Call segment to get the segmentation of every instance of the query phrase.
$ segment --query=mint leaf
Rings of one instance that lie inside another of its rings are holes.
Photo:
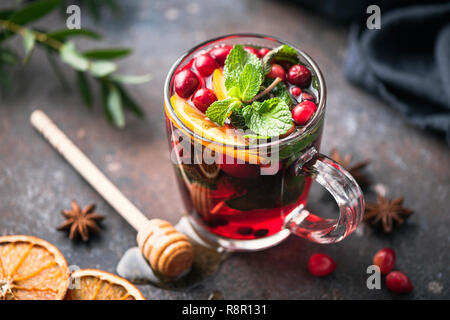
[[[234,110],[233,111],[230,116],[230,121],[233,126],[239,129],[242,129],[245,130],[249,128],[246,126],[245,119],[243,115],[243,108],[238,108]]]
[[[243,101],[247,101],[254,97],[259,91],[262,81],[262,70],[260,66],[259,67],[255,65],[251,64],[246,64],[239,78],[239,87],[240,97]]]
[[[276,97],[280,98],[282,100],[291,108],[294,106],[295,102],[292,97],[288,90],[287,86],[283,82],[279,82],[272,91],[272,94]],[[267,77],[264,81],[263,86],[267,87],[275,80]]]
[[[293,64],[295,64],[299,62],[297,51],[293,48],[287,45],[282,45],[276,48],[275,48],[269,52],[265,55],[262,62],[264,74],[265,75],[269,73],[271,69],[271,63],[269,63],[273,60],[282,61],[288,61]]]
[[[222,126],[223,126],[225,121],[233,110],[238,108],[242,102],[234,98],[227,98],[227,99],[216,101],[208,107],[206,112],[206,116],[211,120]]]
[[[243,71],[246,64],[251,64],[257,67],[261,67],[261,62],[258,57],[245,51],[242,45],[235,45],[227,57],[224,68],[225,88],[229,90],[234,87],[239,87],[239,82],[240,76]]]
[[[243,108],[243,113],[246,125],[255,133],[262,136],[278,136],[287,132],[292,126],[292,117],[288,105],[282,100],[278,98],[273,98],[263,101],[265,102],[255,102],[251,105],[248,105]]]

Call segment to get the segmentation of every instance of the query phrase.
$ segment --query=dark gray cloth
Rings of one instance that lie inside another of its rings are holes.
[[[389,105],[405,116],[408,121],[422,128],[429,129],[445,136],[448,144],[450,144],[450,3],[430,5],[419,5],[395,9],[386,13],[381,12],[381,30],[368,30],[364,25],[356,24],[352,26],[350,36],[350,45],[345,66],[345,74],[349,80],[387,101]]]

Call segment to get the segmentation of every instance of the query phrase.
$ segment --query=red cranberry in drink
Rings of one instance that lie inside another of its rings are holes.
[[[217,67],[217,64],[215,60],[208,54],[203,54],[195,58],[194,66],[197,69],[201,76],[206,77],[210,76]]]
[[[241,178],[245,179],[256,178],[260,175],[260,168],[257,164],[252,164],[238,163],[237,159],[230,157],[226,155],[222,155],[220,161],[222,162],[218,164],[220,169],[230,176],[237,178]]]
[[[243,48],[248,52],[257,56],[258,57],[259,57],[258,52],[255,48],[248,46]]]
[[[278,64],[272,64],[271,69],[271,70],[267,75],[268,78],[272,78],[274,79],[278,77],[282,79],[282,81],[285,81],[286,79],[286,74],[283,68]]]
[[[223,66],[228,55],[232,48],[232,46],[224,45],[226,46],[218,47],[214,48],[209,51],[209,54],[214,58],[216,62],[219,66]]]
[[[269,51],[270,53],[270,49],[266,48],[261,48],[260,50],[259,48],[258,55],[261,58],[265,56]]]
[[[201,88],[194,93],[192,100],[194,104],[198,109],[204,113],[205,113],[208,108],[213,102],[217,101],[217,98],[215,94],[211,89],[207,88]]]
[[[308,87],[311,81],[311,74],[309,70],[309,69],[302,65],[297,64],[291,67],[288,72],[288,80],[291,84],[299,86],[303,88]]]
[[[197,88],[199,84],[199,80],[195,73],[190,70],[183,70],[181,71],[175,75],[174,80],[174,87],[176,92],[179,96],[183,98],[187,98],[192,95],[192,94]]]
[[[373,264],[378,266],[380,269],[381,274],[386,274],[390,272],[394,267],[396,259],[395,251],[393,249],[389,248],[383,248],[376,253],[373,259]]]
[[[386,284],[389,290],[396,293],[409,293],[413,291],[413,286],[411,282],[407,276],[403,273],[399,271],[392,271],[387,275],[386,280]]]
[[[302,100],[307,100],[315,102],[313,101],[315,101],[315,97],[312,95],[308,93],[304,92],[302,94]]]
[[[312,255],[310,259],[308,264],[309,272],[315,276],[322,277],[328,275],[334,271],[336,267],[336,265],[333,259],[329,256],[325,254],[319,253],[317,253]]]
[[[302,92],[300,88],[296,86],[295,86],[291,88],[291,92],[293,95],[299,97]]]
[[[293,108],[292,113],[292,117],[294,121],[297,125],[306,125],[308,122],[312,117],[316,111],[317,107],[315,103],[310,101],[306,101],[302,102]]]

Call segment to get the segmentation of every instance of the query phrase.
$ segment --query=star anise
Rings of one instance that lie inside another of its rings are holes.
[[[352,157],[350,154],[346,154],[343,158],[339,153],[334,147],[331,151],[331,158],[338,163],[348,171],[354,178],[358,184],[362,187],[368,186],[372,184],[372,181],[361,171],[371,162],[368,160],[362,161],[355,164],[351,166],[351,161]]]
[[[100,230],[98,223],[105,218],[104,216],[94,213],[95,209],[95,205],[93,204],[87,206],[81,210],[75,201],[72,201],[72,210],[62,210],[61,213],[67,219],[58,228],[58,230],[65,230],[69,229],[69,238],[73,240],[80,236],[83,241],[87,241],[89,239],[89,235],[90,231],[99,232]]]
[[[394,199],[390,199],[378,194],[376,203],[367,203],[365,213],[363,220],[368,223],[375,226],[381,226],[383,232],[387,233],[391,233],[394,227],[399,225],[403,223],[414,211],[402,206],[405,198],[401,197]]]

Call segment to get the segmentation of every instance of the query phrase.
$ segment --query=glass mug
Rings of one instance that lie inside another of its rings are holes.
[[[325,82],[319,68],[309,56],[294,46],[288,44],[297,50],[301,63],[310,68],[313,78],[311,90],[315,93],[318,107],[313,119],[303,128],[284,138],[274,139],[253,145],[240,145],[226,140],[214,139],[214,135],[221,135],[224,128],[216,126],[182,99],[176,97],[173,87],[173,76],[179,71],[190,67],[189,63],[194,56],[218,45],[231,45],[238,44],[274,48],[285,43],[273,37],[251,34],[235,34],[212,39],[197,46],[187,52],[177,60],[168,73],[164,89],[165,116],[171,156],[189,222],[200,237],[230,251],[253,251],[268,248],[281,242],[292,233],[317,243],[336,243],[351,234],[361,221],[364,211],[364,199],[360,188],[352,176],[338,163],[319,153],[320,144],[325,112],[326,93]],[[331,193],[339,206],[339,217],[335,219],[322,218],[306,210],[308,193],[313,179]]]

